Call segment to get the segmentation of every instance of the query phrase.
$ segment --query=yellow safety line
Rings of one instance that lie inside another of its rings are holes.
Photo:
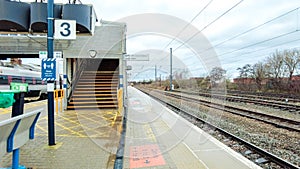
[[[36,107],[38,107],[43,106],[38,104],[46,104],[46,102],[44,101],[39,101],[38,103],[34,103],[24,104],[24,110]],[[2,115],[7,114],[12,112],[12,108],[0,108],[0,115]],[[5,112],[2,112],[3,111]]]
[[[64,143],[60,142],[57,142],[56,145],[52,146],[47,145],[46,144],[45,149],[55,150],[59,149],[62,145]]]
[[[113,127],[115,123],[118,115],[118,113],[115,113],[114,119],[113,120],[112,125]]]
[[[86,116],[81,115],[80,117],[84,117],[86,119],[91,121],[96,122],[100,124],[102,123],[99,123],[100,122]],[[110,119],[103,116],[98,116],[108,121],[110,121]],[[95,115],[94,113],[93,115]]]
[[[73,120],[70,120],[70,119],[59,115],[59,117],[60,117],[68,121],[78,125],[82,125],[78,122]]]
[[[56,134],[57,137],[79,137],[75,135],[61,134]],[[44,134],[38,133],[35,135],[40,136],[48,136],[48,134]],[[86,138],[89,136],[82,136],[84,137],[80,137],[82,138]]]
[[[103,138],[107,138],[108,136],[103,134],[103,135],[98,136],[100,135],[95,135],[89,136],[91,135],[86,135],[80,138],[97,138],[102,137]],[[75,137],[79,137],[77,136],[65,134],[56,134],[57,137],[68,137],[70,138]],[[48,136],[48,134],[45,134],[37,133],[36,136]]]
[[[0,109],[1,110],[0,113],[2,115],[10,113],[12,110],[4,109],[2,110]],[[3,112],[2,113],[2,111],[3,111]]]
[[[84,129],[81,131],[87,133],[86,135],[82,135],[80,132],[76,132],[77,135],[81,135],[79,137],[89,137],[93,138],[102,137],[108,137],[109,135],[108,131],[104,132],[100,132],[91,128],[85,127],[89,129],[87,130],[85,129]],[[57,134],[57,136],[68,137],[66,136],[71,137],[78,137],[76,136],[68,134]],[[90,135],[88,133],[89,131],[88,130],[94,131],[93,132],[96,134]],[[73,130],[72,130],[69,127],[69,131],[71,130],[71,132],[75,131]],[[42,135],[44,134],[40,134],[38,135]],[[45,131],[44,129],[41,130]],[[64,128],[63,126],[62,128]],[[60,129],[59,131],[61,131]],[[44,135],[46,135],[45,133]]]
[[[100,137],[98,136],[103,137],[105,137],[103,136],[109,137],[109,132],[108,131],[104,132],[100,132],[96,130],[94,130],[90,128],[88,128],[97,134],[89,135],[88,136],[96,138],[97,136]],[[98,134],[100,135],[97,135]]]
[[[78,125],[78,126],[69,127],[68,128],[70,131],[71,129],[72,128],[80,126],[81,128],[82,126],[83,130],[91,130],[97,134],[102,135],[103,135],[106,133],[103,134],[103,132],[100,132],[96,130],[93,129],[95,128],[89,128],[91,127],[84,126],[80,123],[77,122],[73,120],[71,120],[67,118],[60,116],[61,117],[67,120],[68,121],[69,121]],[[102,123],[98,123],[96,124],[100,124]],[[78,132],[77,132],[77,133],[81,134]],[[102,126],[105,127],[107,126]]]
[[[100,123],[99,122],[99,121],[94,120],[91,118],[81,115],[80,117],[86,119],[90,121],[95,122],[98,124],[102,124]]]
[[[38,126],[36,127],[43,131],[47,133],[48,131],[44,129],[44,128],[37,124],[36,126]]]
[[[59,123],[57,123],[55,124],[63,128],[64,129],[69,131],[73,134],[75,134],[79,136],[80,137],[87,137],[84,135],[80,134],[80,133],[69,128]]]
[[[156,141],[157,143],[156,138],[149,124],[145,124],[144,126],[143,124],[143,127],[148,137],[148,139],[155,143]]]

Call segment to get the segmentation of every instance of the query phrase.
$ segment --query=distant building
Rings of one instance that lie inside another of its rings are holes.
[[[261,87],[267,89],[274,89],[274,87],[278,89],[286,90],[287,91],[291,91],[300,92],[300,75],[293,75],[290,83],[288,83],[289,79],[288,77],[280,78],[280,80],[278,81],[276,81],[272,78],[266,78],[261,81]],[[257,85],[255,78],[234,78],[232,82],[238,86],[240,90],[256,90],[258,86]]]

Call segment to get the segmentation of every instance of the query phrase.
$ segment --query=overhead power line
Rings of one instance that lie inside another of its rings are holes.
[[[237,56],[234,57],[238,57],[249,54],[253,54],[253,53],[265,50],[274,48],[280,46],[287,44],[292,43],[299,41],[300,41],[300,38],[296,39],[288,41],[282,43],[267,47],[260,49],[255,50],[250,52],[245,52],[247,53],[240,54]],[[257,55],[250,58],[255,58],[263,56],[265,54],[259,54],[259,56]],[[192,69],[189,71],[197,71],[202,69],[201,66],[200,68]],[[241,59],[237,60],[233,61],[235,62],[229,62],[232,63],[238,62],[243,60]],[[191,64],[193,65],[188,65],[188,66],[192,67],[197,64]],[[231,59],[232,57],[230,58],[225,58],[227,59]],[[297,48],[299,47],[294,47]]]
[[[205,26],[199,31],[197,32],[193,35],[187,40],[180,45],[172,51],[175,51],[183,46],[188,42],[191,40],[200,33],[204,30],[206,29],[221,18],[235,8],[245,0],[241,0],[229,9],[216,18],[211,22]]]
[[[200,54],[211,49],[219,46],[227,42],[237,38],[248,33],[257,29],[265,25],[274,21],[287,15],[291,13],[299,10],[299,6],[298,8],[294,9],[283,14],[276,17],[261,24],[253,27],[243,32],[233,36],[215,45],[211,47],[206,49],[202,52]]]
[[[184,42],[179,46],[172,51],[175,51],[186,44],[188,42],[204,30],[206,29],[214,23],[224,16],[228,13],[235,8],[245,0],[240,0],[240,1],[227,10],[223,13],[208,24],[205,26],[199,31],[192,35],[189,39]],[[165,59],[168,55],[166,55],[166,56],[159,60],[156,64],[161,61]],[[177,38],[179,34],[178,35],[174,37],[172,41],[173,41]],[[191,20],[193,21],[195,17]],[[172,43],[169,43],[166,47],[170,44]],[[201,11],[198,13],[201,13],[202,9]],[[198,17],[197,15],[199,14],[195,15]],[[206,6],[208,6],[207,4]]]
[[[289,41],[278,44],[271,46],[255,50],[248,52],[246,52],[242,54],[240,54],[237,56],[236,57],[244,56],[245,55],[250,54],[261,51],[274,48],[275,47],[281,46],[287,44],[295,42],[300,41],[300,38],[299,38],[297,39],[296,39]]]
[[[186,26],[182,28],[170,42],[164,47],[162,51],[164,51],[176,38],[177,37],[192,23],[207,7],[211,4],[213,0],[210,0],[196,15],[192,18],[190,22],[185,25]]]
[[[212,47],[211,48],[218,46],[236,38],[250,32],[271,22],[278,19],[291,13],[299,10],[299,7],[278,16],[261,24],[251,28],[244,32],[236,35]],[[219,55],[217,56],[221,56],[233,53],[241,50],[246,49],[253,46],[277,39],[281,38],[286,36],[297,32],[300,31],[297,26],[297,29],[289,32],[287,33],[281,34],[277,36],[267,39],[242,47],[238,49],[233,50]],[[267,49],[277,47],[275,46],[280,46],[284,44],[295,42],[300,40],[300,39],[295,39],[297,40],[294,40],[286,42],[269,47],[264,48],[241,54],[237,55],[240,57],[240,56],[256,52]],[[206,51],[210,48],[209,48],[205,50]],[[204,51],[203,52],[200,53],[203,53]],[[230,58],[232,58],[231,56]]]
[[[223,53],[224,54],[217,55],[220,56],[221,56],[233,53],[241,50],[244,49],[260,44],[276,39],[289,35],[293,33],[298,32],[298,30],[295,30],[290,32],[282,34],[281,34],[277,36],[264,40],[259,42],[248,45],[232,51]]]

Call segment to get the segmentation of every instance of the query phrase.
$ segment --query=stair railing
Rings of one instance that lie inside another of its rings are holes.
[[[77,59],[76,70],[74,74],[73,73],[73,77],[70,85],[71,90],[69,92],[68,98],[68,102],[69,102],[73,94],[73,90],[74,91],[79,79],[80,79],[80,78],[82,74],[84,69],[86,68],[87,64],[87,59]]]

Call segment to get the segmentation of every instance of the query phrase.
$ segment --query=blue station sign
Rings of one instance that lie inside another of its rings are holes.
[[[41,63],[42,70],[41,77],[43,81],[55,81],[56,79],[56,59],[54,58],[49,58],[47,59],[42,59],[42,65]]]

